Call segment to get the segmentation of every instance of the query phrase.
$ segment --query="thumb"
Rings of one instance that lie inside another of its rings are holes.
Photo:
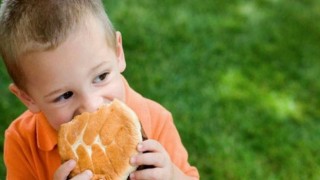
[[[88,170],[86,170],[76,176],[71,179],[73,180],[90,180],[91,179],[93,175],[92,171]]]
[[[66,162],[61,165],[56,171],[54,175],[54,180],[63,180],[67,179],[67,178],[70,173],[74,168],[76,164],[76,161],[74,160],[70,160]]]

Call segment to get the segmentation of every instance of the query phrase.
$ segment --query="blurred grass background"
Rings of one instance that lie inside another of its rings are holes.
[[[183,141],[189,152],[191,164],[197,166],[203,179],[320,179],[320,100],[320,81],[316,78],[320,78],[320,1],[314,0],[235,0],[231,1],[217,0],[213,1],[205,0],[201,1],[187,0],[182,1],[174,0],[153,1],[145,0],[134,1],[130,0],[105,0],[105,7],[117,30],[122,32],[127,64],[125,75],[132,87],[145,96],[161,103],[171,111]],[[8,91],[7,87],[10,81],[1,62],[0,69],[1,154],[3,147],[3,133],[11,121],[25,109]],[[5,178],[5,170],[1,156],[1,179]]]

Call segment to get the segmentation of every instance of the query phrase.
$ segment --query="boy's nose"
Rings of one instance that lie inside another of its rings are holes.
[[[86,96],[82,98],[78,111],[79,115],[80,114],[84,112],[93,112],[97,110],[103,103],[103,99],[102,97]]]

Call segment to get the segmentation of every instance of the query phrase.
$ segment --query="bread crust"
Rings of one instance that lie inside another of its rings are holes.
[[[86,112],[77,116],[71,121],[61,125],[58,135],[58,145],[59,153],[63,162],[72,159],[76,160],[77,164],[70,174],[70,178],[88,169],[92,171],[94,175],[92,179],[121,180],[125,180],[131,172],[135,171],[137,167],[130,164],[129,161],[131,156],[138,154],[137,147],[138,143],[142,141],[141,125],[135,113],[127,106],[119,100],[115,100],[108,105],[101,106],[96,112],[90,113]]]

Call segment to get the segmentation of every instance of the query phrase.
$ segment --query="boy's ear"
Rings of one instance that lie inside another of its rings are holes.
[[[125,70],[126,66],[125,58],[122,42],[122,37],[120,32],[118,30],[116,33],[116,38],[117,42],[116,47],[116,55],[118,59],[118,64],[120,72],[123,72]]]
[[[31,112],[36,113],[40,112],[40,110],[37,105],[31,97],[24,91],[19,88],[13,83],[9,85],[9,90],[26,106]]]

